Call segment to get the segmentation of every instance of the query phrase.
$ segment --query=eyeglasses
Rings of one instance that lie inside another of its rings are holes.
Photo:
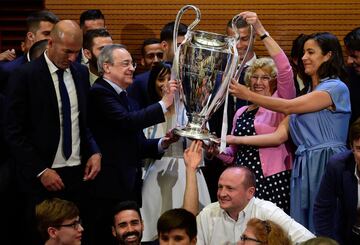
[[[251,241],[259,243],[263,243],[263,242],[254,238],[247,237],[246,235],[242,235],[240,238],[240,240],[244,242],[247,241]]]
[[[82,227],[82,223],[80,219],[79,220],[75,220],[75,221],[69,224],[56,225],[55,227],[70,227],[76,230],[78,230],[81,225]]]
[[[164,53],[162,52],[159,52],[155,53],[150,53],[145,55],[146,57],[146,58],[150,59],[154,59],[155,57],[155,56],[159,59],[163,59],[163,57]]]
[[[116,64],[115,63],[112,65],[116,65],[118,64],[122,67],[127,68],[131,66],[135,69],[136,69],[137,65],[135,61],[125,60],[123,61],[122,61]]]
[[[265,76],[252,75],[251,77],[250,75],[250,79],[254,81],[258,81],[259,78],[261,81],[267,81],[267,82],[271,80],[273,78],[270,76],[263,75]]]

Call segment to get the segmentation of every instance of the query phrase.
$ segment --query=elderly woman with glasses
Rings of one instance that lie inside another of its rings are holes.
[[[283,229],[277,224],[271,221],[267,220],[262,220],[255,218],[248,220],[247,226],[245,230],[240,238],[240,240],[236,245],[251,244],[256,244],[277,245],[289,245],[291,244],[290,240]]]
[[[281,113],[271,111],[252,103],[251,105],[242,107],[236,112],[233,121],[232,135],[228,135],[227,142],[229,145],[224,152],[220,153],[217,157],[227,164],[231,164],[244,165],[253,171],[256,177],[256,196],[274,203],[288,213],[289,211],[291,163],[292,159],[291,155],[286,144],[280,144],[277,146],[264,148],[238,144],[235,139],[239,136],[246,136],[270,133],[276,130],[279,124],[285,116]],[[248,68],[245,77],[245,81],[250,90],[256,93],[267,96],[290,99],[295,97],[295,90],[292,69],[286,55],[276,42],[269,35],[258,19],[256,19],[256,24],[253,24],[255,30],[264,44],[271,58],[261,58],[256,60],[251,67]],[[256,13],[244,12],[242,16],[253,15],[257,18]]]

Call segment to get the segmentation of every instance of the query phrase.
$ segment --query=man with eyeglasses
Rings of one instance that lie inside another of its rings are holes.
[[[64,244],[71,245],[81,245],[82,234],[84,230],[79,217],[79,210],[76,205],[72,202],[56,198],[51,199],[47,199],[42,202],[36,206],[36,218],[38,223],[37,227],[40,234],[43,240],[45,245],[60,245]]]
[[[93,223],[95,228],[89,232],[95,237],[91,240],[96,244],[110,244],[112,238],[107,221],[108,213],[117,202],[127,200],[134,200],[141,206],[141,190],[142,180],[141,159],[149,157],[159,159],[167,147],[175,140],[175,136],[169,135],[159,139],[146,139],[142,129],[165,121],[164,114],[173,102],[174,95],[177,85],[175,81],[170,81],[165,94],[160,101],[140,110],[138,104],[126,94],[126,88],[133,83],[133,74],[136,66],[125,46],[118,44],[104,46],[98,58],[98,69],[100,76],[90,90],[89,95],[89,113],[90,127],[102,153],[102,168],[94,184],[93,192],[95,197],[93,212],[96,219]]]

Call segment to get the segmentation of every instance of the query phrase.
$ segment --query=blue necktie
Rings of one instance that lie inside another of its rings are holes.
[[[63,76],[64,72],[64,70],[58,69],[56,72],[58,76],[60,96],[62,105],[63,125],[63,153],[66,160],[71,156],[72,150],[72,138],[71,125],[72,127],[71,118],[71,109],[69,96],[65,85]]]
[[[124,104],[127,108],[130,112],[130,107],[129,102],[126,91],[124,90],[122,91],[121,91],[119,95]]]

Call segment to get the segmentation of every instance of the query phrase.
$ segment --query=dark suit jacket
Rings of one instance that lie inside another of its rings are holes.
[[[139,181],[141,180],[141,159],[147,157],[159,158],[157,146],[159,139],[155,139],[149,140],[145,138],[142,129],[157,124],[165,120],[162,109],[159,102],[140,110],[136,102],[132,98],[128,97],[130,103],[131,111],[128,110],[123,101],[111,85],[101,78],[98,78],[90,90],[89,103],[89,112],[91,129],[102,153],[102,168],[95,181],[95,195],[98,197],[125,200],[131,199],[139,201],[139,194],[141,193]]]
[[[357,184],[357,180],[354,174],[355,168],[355,162],[353,154],[350,150],[345,152],[334,155],[329,161],[318,192],[314,206],[314,219],[316,235],[330,237],[338,241],[342,244],[354,244],[348,240],[351,236],[352,227],[355,222],[358,197]]]
[[[51,168],[58,147],[60,136],[60,127],[58,103],[53,81],[50,74],[44,55],[35,60],[22,66],[10,76],[5,105],[6,109],[5,119],[6,127],[5,136],[9,144],[11,152],[15,159],[21,179],[31,181],[36,181],[36,176],[46,168]],[[77,95],[79,112],[80,152],[83,164],[93,153],[100,152],[87,126],[86,115],[87,94],[89,86],[88,68],[73,62],[70,67],[75,84]]]
[[[12,72],[23,65],[24,64],[28,62],[25,54],[13,60],[5,63],[0,67],[0,92],[4,92],[6,88],[9,77]]]
[[[137,102],[140,108],[145,108],[148,104],[149,106],[148,91],[148,82],[150,74],[150,71],[147,71],[136,75],[132,84],[127,88],[128,94],[131,97]]]

